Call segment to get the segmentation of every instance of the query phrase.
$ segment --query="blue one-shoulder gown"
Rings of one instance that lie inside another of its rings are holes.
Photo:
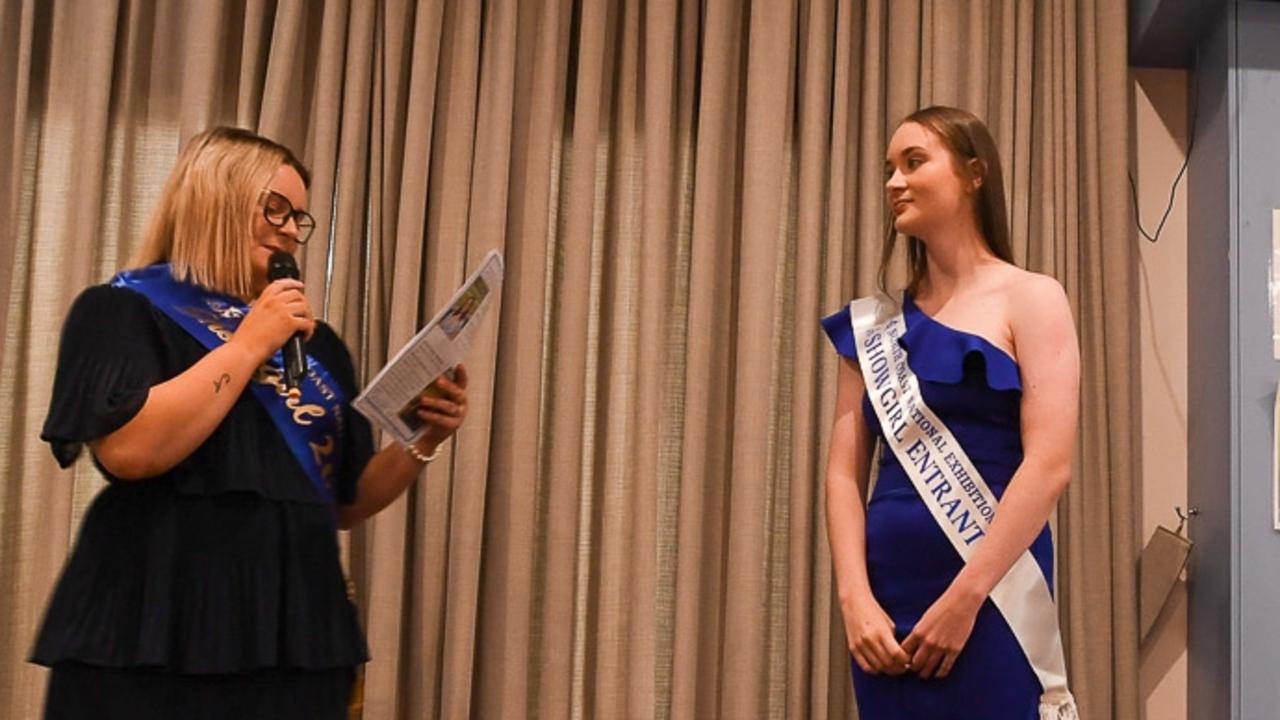
[[[1021,382],[1018,365],[1012,357],[983,338],[942,325],[921,311],[905,293],[903,311],[908,328],[899,342],[908,350],[908,363],[920,381],[922,397],[956,437],[995,494],[1001,496],[1023,457],[1020,429]],[[1041,686],[1000,611],[988,599],[979,611],[972,634],[947,678],[925,680],[913,673],[895,676],[865,674],[853,663],[852,674],[861,720],[1036,720]],[[932,604],[944,592],[964,563],[937,525],[892,452],[881,444],[880,470],[867,509],[866,548],[869,579],[874,597],[891,617],[900,643]],[[823,327],[839,354],[857,362],[848,307],[822,320]],[[1053,547],[1047,524],[1030,548],[1052,591]],[[884,439],[869,399],[863,397],[862,413],[876,438]]]

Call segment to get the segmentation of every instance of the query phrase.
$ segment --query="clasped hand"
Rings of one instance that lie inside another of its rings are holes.
[[[891,618],[873,598],[868,596],[858,599],[844,613],[849,652],[863,672],[873,674],[901,675],[909,669],[909,656],[901,647],[894,636],[894,624]]]
[[[868,674],[900,675],[908,671],[916,672],[923,679],[947,677],[972,632],[980,602],[975,603],[950,590],[934,602],[902,643],[898,643],[894,635],[894,622],[874,599],[866,598],[856,602],[847,615],[853,616],[845,622],[850,652],[858,666]]]
[[[976,601],[963,597],[952,588],[945,592],[927,610],[901,645],[901,649],[910,656],[910,668],[924,679],[947,677],[972,633],[981,600]]]

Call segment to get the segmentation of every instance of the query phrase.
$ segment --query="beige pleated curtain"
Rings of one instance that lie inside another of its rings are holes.
[[[292,145],[312,168],[311,208],[322,226],[302,257],[311,300],[347,342],[365,379],[435,311],[490,248],[504,251],[507,267],[501,303],[470,355],[472,412],[455,444],[406,497],[349,537],[350,562],[374,655],[364,683],[364,718],[849,718],[855,715],[824,530],[822,478],[837,362],[816,320],[872,286],[883,229],[882,155],[897,118],[928,103],[960,104],[988,120],[1005,159],[1016,258],[1063,281],[1075,309],[1085,359],[1078,473],[1058,512],[1059,592],[1074,689],[1089,720],[1136,717],[1135,505],[1133,251],[1124,185],[1128,138],[1124,4],[1086,0],[481,2],[0,0],[0,136],[0,334],[0,579],[0,716],[36,717],[46,674],[23,661],[83,509],[102,483],[87,461],[61,473],[39,440],[62,316],[78,290],[109,277],[131,252],[182,140],[212,123],[242,124]]]

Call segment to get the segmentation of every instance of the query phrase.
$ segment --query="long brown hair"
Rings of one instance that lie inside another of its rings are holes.
[[[980,232],[992,253],[1002,260],[1013,264],[1001,162],[996,144],[985,124],[974,115],[962,109],[944,106],[931,106],[911,113],[898,124],[914,123],[932,132],[950,152],[958,172],[966,175],[975,171],[982,180],[974,199],[974,208]],[[913,236],[907,236],[907,251],[909,275],[907,291],[914,295],[927,270],[927,257],[923,241]],[[882,249],[879,271],[879,283],[882,290],[886,288],[886,277],[898,236],[891,216]],[[970,172],[971,160],[976,160],[976,170]]]
[[[248,300],[252,285],[250,257],[252,242],[252,217],[263,189],[282,164],[296,169],[306,187],[311,180],[308,170],[287,147],[247,130],[230,127],[214,127],[191,138],[182,151],[145,230],[141,246],[129,266],[139,267],[168,261],[176,278]]]

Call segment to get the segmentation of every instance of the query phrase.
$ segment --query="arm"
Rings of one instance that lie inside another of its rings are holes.
[[[130,421],[113,432],[88,444],[101,464],[115,477],[126,480],[137,480],[156,476],[171,469],[187,457],[208,438],[225,417],[260,365],[295,332],[311,333],[315,323],[299,281],[283,280],[271,284],[254,304],[230,340],[175,377],[151,387],[144,405]]]
[[[1037,274],[1020,285],[1011,296],[1010,322],[1019,357],[1023,383],[1021,416],[1024,457],[1000,501],[994,521],[960,573],[902,645],[914,655],[912,665],[928,678],[936,667],[939,676],[945,676],[968,637],[979,607],[1021,554],[1027,550],[1043,528],[1070,479],[1078,412],[1079,356],[1074,326],[1065,294],[1056,281]]]
[[[343,529],[349,529],[385,508],[400,496],[420,475],[424,465],[399,444],[390,444],[374,455],[359,477],[355,503],[338,506],[338,526]],[[443,392],[444,397],[434,397],[425,392],[419,400],[418,416],[428,423],[428,429],[415,445],[419,453],[429,456],[459,428],[466,416],[467,400],[465,391],[468,381],[465,366],[458,364],[454,382],[442,375],[433,384]]]
[[[835,572],[838,597],[850,652],[864,672],[900,674],[906,670],[907,657],[894,638],[892,621],[879,605],[870,590],[866,564],[865,541],[865,509],[871,456],[874,440],[861,412],[864,384],[858,367],[843,357],[839,369],[835,419],[833,424],[825,483],[827,528]]]

